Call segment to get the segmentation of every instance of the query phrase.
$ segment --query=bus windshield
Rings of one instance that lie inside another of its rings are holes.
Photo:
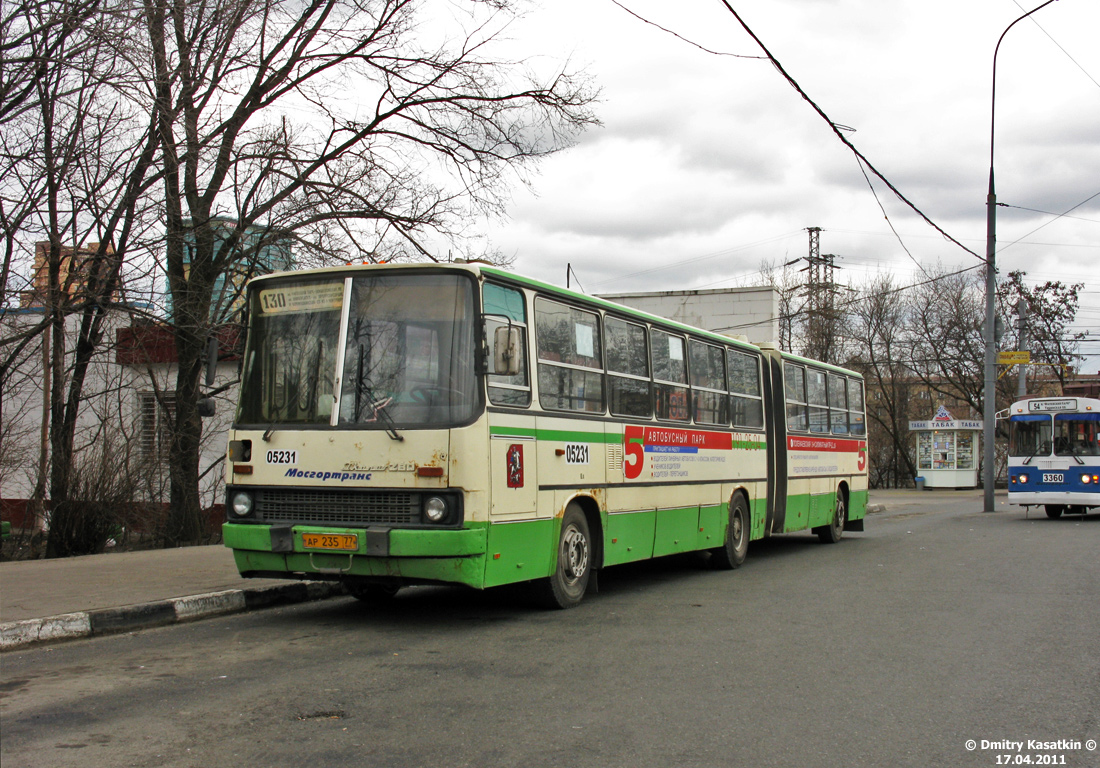
[[[263,425],[336,425],[385,430],[397,428],[449,426],[470,421],[479,406],[474,365],[475,340],[473,282],[462,274],[394,273],[352,277],[346,336],[340,339],[345,277],[330,277],[261,282],[252,292],[250,332],[243,373],[237,423]],[[338,377],[339,349],[343,348],[343,367]]]
[[[1011,434],[1009,452],[1010,456],[1021,457],[1050,456],[1052,448],[1052,418],[1048,415],[1026,415],[1011,417]]]
[[[1059,456],[1100,456],[1100,414],[1057,414],[1055,418],[1054,439],[1055,454]]]

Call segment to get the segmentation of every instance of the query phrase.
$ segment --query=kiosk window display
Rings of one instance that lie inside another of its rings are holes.
[[[983,420],[957,420],[941,405],[931,421],[911,421],[909,429],[916,434],[916,454],[919,476],[917,480],[918,488],[973,488],[977,486],[977,453],[978,436],[983,428]]]

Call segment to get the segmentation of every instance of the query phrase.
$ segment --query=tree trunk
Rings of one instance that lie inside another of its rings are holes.
[[[176,340],[179,362],[176,385],[176,409],[173,433],[170,445],[170,513],[166,531],[166,545],[170,547],[201,542],[206,534],[199,492],[199,466],[202,426],[197,406],[202,359],[203,344],[177,326]]]

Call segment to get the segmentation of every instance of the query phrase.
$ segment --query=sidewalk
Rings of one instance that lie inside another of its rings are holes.
[[[122,632],[236,612],[346,594],[343,586],[333,583],[240,578],[230,549],[218,545],[167,550],[115,553],[62,559],[0,562],[0,651],[23,647],[33,643]],[[971,500],[981,504],[982,490],[917,492],[902,490],[870,491],[868,512],[872,514],[938,499],[950,504]]]
[[[160,550],[114,553],[61,559],[0,562],[0,651],[23,647],[32,643],[122,632],[259,608],[325,598],[346,593],[341,585],[334,583],[242,578],[237,571],[231,550],[219,545]]]

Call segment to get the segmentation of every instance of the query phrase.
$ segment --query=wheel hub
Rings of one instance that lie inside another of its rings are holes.
[[[562,559],[563,571],[568,578],[575,580],[583,576],[588,567],[588,549],[585,537],[577,528],[570,527],[563,536],[562,549]]]

